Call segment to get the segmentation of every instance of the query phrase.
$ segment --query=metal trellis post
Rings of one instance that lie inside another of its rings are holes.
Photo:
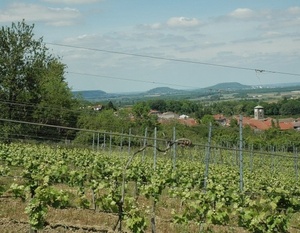
[[[176,167],[176,143],[173,144],[173,169],[177,168]],[[176,130],[174,126],[173,128],[173,140],[175,143],[176,137]]]
[[[204,190],[206,190],[207,184],[208,175],[209,171],[209,165],[211,144],[211,136],[212,128],[212,124],[210,121],[209,127],[209,131],[208,142],[206,148],[206,153],[205,162],[206,166],[205,166],[204,183]]]
[[[240,129],[239,150],[239,159],[240,175],[240,191],[243,192],[243,152],[242,154],[243,150],[243,118],[241,114],[240,116],[240,121],[239,123]]]

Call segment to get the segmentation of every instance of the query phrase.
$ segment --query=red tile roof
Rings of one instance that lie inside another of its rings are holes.
[[[275,120],[271,118],[267,118],[262,120],[258,120],[253,118],[247,117],[243,117],[243,126],[248,125],[252,128],[258,129],[261,130],[266,130],[272,127],[272,120],[274,121],[275,125],[277,124],[276,120]],[[293,129],[294,127],[294,123],[292,122],[279,122],[279,125],[280,129],[284,130]]]
[[[215,118],[213,119],[218,120],[222,120],[226,119],[223,114],[217,114],[212,116]]]

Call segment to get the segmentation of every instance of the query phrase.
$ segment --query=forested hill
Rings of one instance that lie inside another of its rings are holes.
[[[87,100],[91,100],[99,98],[106,97],[108,94],[105,92],[101,90],[88,90],[84,91],[73,91],[73,93],[76,97],[80,97]]]
[[[228,82],[224,83],[220,83],[206,88],[207,89],[214,89],[229,90],[233,90],[248,89],[252,88],[252,86],[246,85],[240,84],[242,83],[234,82]]]
[[[210,95],[211,93],[206,91],[208,90],[217,91],[222,90],[226,91],[241,92],[247,91],[248,92],[266,92],[274,91],[275,88],[281,88],[277,91],[282,91],[282,88],[286,88],[291,87],[288,91],[296,90],[300,87],[300,83],[288,83],[272,84],[258,85],[260,86],[245,85],[238,82],[226,82],[222,83],[219,83],[215,85],[204,88],[185,90],[175,89],[167,87],[158,87],[142,92],[138,92],[110,93],[100,90],[73,91],[73,93],[76,97],[80,97],[86,100],[91,101],[107,100],[116,99],[140,99],[145,97],[158,96],[183,96],[186,98],[192,97],[196,95]]]
[[[146,92],[146,94],[172,94],[180,92],[182,92],[182,90],[175,89],[167,87],[156,87],[158,88],[154,88]]]

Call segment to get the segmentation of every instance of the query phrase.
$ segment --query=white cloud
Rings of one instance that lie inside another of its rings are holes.
[[[61,4],[86,4],[100,2],[104,0],[42,0],[42,1],[50,3]]]
[[[161,23],[155,23],[151,25],[150,24],[150,28],[155,29],[159,29],[163,26],[162,25]]]
[[[290,14],[296,15],[300,15],[300,7],[291,7],[289,8],[288,8],[287,12]]]
[[[271,38],[278,37],[282,36],[282,33],[275,31],[268,31],[262,34],[262,38]]]
[[[155,23],[151,24],[143,24],[137,25],[137,28],[139,29],[143,29],[150,30],[148,29],[156,30],[164,28],[164,25],[161,23]]]
[[[159,22],[151,24],[146,24],[138,25],[138,28],[143,29],[151,29],[155,30],[162,29],[180,28],[184,29],[185,28],[189,28],[196,27],[202,25],[202,22],[199,20],[195,18],[179,17],[173,17],[164,22]]]
[[[180,17],[172,17],[167,21],[167,25],[171,27],[195,27],[201,25],[201,23],[198,19],[194,18]]]
[[[269,14],[265,14],[265,18],[262,18],[261,21],[260,25],[257,27],[261,30],[270,30],[274,31],[274,30],[283,32],[288,33],[288,31],[293,31],[293,33],[295,33],[299,34],[299,30],[296,30],[299,28],[300,24],[300,7],[291,7],[285,10],[271,11],[267,13]]]
[[[27,21],[39,22],[41,21],[47,24],[57,26],[66,26],[74,24],[81,16],[81,14],[78,10],[71,8],[50,8],[33,4],[15,3],[10,5],[6,10],[0,10],[0,22],[8,22],[21,21],[23,18]]]
[[[238,19],[247,19],[255,17],[255,12],[253,10],[246,8],[239,8],[230,13],[229,14],[230,17]]]

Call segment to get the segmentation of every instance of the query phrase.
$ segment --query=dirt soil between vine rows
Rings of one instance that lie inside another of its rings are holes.
[[[113,227],[117,223],[118,217],[116,214],[101,212],[89,209],[78,209],[74,208],[62,209],[57,209],[49,208],[46,219],[47,223],[44,229],[37,232],[40,233],[89,233],[93,232],[102,233],[113,233]],[[6,198],[0,197],[0,233],[26,233],[30,232],[30,226],[28,222],[28,217],[25,212],[26,203],[23,202],[19,199],[11,198]],[[157,225],[156,232],[161,233],[183,233],[181,232],[194,233],[199,232],[199,226],[191,226],[191,225],[184,229],[173,224],[169,221],[163,220],[158,215],[156,221]],[[247,233],[249,232],[239,227],[223,226],[215,226],[211,228],[212,232],[225,233]],[[292,233],[300,233],[300,229],[295,228],[291,228],[289,232]],[[151,232],[150,222],[148,226],[146,233]],[[300,217],[298,214],[294,221],[298,222]],[[123,226],[123,231],[128,233],[131,231],[126,231]]]

